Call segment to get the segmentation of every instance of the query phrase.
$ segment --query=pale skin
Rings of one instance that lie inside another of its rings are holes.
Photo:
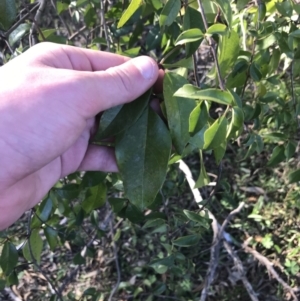
[[[114,54],[46,43],[42,43],[34,47],[0,68],[0,230],[9,226],[14,222],[27,210],[36,205],[59,179],[75,171],[98,170],[113,172],[117,171],[117,167],[113,149],[101,146],[91,145],[90,139],[96,128],[95,116],[100,112],[117,105],[129,102],[141,95],[155,83],[159,73],[156,63],[148,57],[142,57],[130,59]]]

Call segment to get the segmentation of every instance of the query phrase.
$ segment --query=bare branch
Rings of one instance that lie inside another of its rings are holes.
[[[39,0],[39,2],[40,4],[33,21],[33,23],[30,30],[29,38],[30,46],[32,46],[38,43],[37,37],[38,25],[40,21],[41,17],[46,5],[47,1],[45,0]]]
[[[240,275],[242,281],[252,301],[259,301],[256,294],[246,276],[246,274],[244,270],[244,267],[239,257],[238,256],[233,250],[229,243],[225,240],[223,242],[224,246],[228,253],[232,258],[235,266]]]
[[[247,253],[249,253],[257,260],[263,265],[267,268],[268,272],[282,285],[284,289],[290,293],[293,298],[294,301],[298,301],[298,299],[296,295],[295,294],[294,289],[287,284],[279,275],[273,267],[273,264],[264,256],[255,250],[249,247],[245,241],[242,246]]]
[[[99,0],[100,2],[100,10],[101,24],[104,31],[106,43],[107,43],[107,51],[110,52],[110,37],[109,35],[107,26],[105,18],[105,11],[104,0]]]

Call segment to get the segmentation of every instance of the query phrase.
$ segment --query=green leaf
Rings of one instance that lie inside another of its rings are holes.
[[[125,24],[133,15],[143,3],[143,1],[141,0],[132,0],[129,5],[127,9],[126,9],[118,23],[117,28],[119,28],[125,25]]]
[[[159,19],[159,23],[161,27],[170,26],[175,20],[180,10],[181,5],[181,1],[179,0],[168,0],[166,4],[163,8],[160,15]]]
[[[104,181],[107,175],[108,174],[103,172],[97,171],[89,171],[84,174],[82,181],[80,185],[82,188],[83,189],[88,187],[92,187],[96,186]]]
[[[228,91],[224,91],[217,89],[212,88],[208,89],[201,89],[197,87],[190,84],[185,84],[182,88],[178,89],[174,95],[174,96],[178,97],[182,97],[196,99],[207,100],[226,105],[232,105],[233,101],[233,99],[232,95]]]
[[[299,169],[295,171],[290,173],[289,176],[289,183],[295,183],[300,181],[300,169]]]
[[[117,136],[115,149],[117,162],[123,180],[125,196],[128,197],[131,203],[141,210],[145,209],[149,205],[153,202],[165,179],[171,147],[171,139],[168,131],[164,123],[157,114],[154,113],[151,109],[147,109],[135,124],[128,129]]]
[[[56,230],[50,227],[46,227],[44,230],[44,235],[45,233],[46,238],[51,250],[54,251],[55,247],[56,248],[58,241],[58,234]]]
[[[216,164],[220,164],[220,163],[223,158],[225,154],[227,145],[225,141],[223,141],[220,146],[219,146],[212,151],[214,151],[214,155],[216,162]]]
[[[218,23],[216,24],[214,24],[209,27],[206,32],[208,34],[212,34],[210,35],[216,34],[225,35],[227,33],[227,29],[226,25]]]
[[[93,210],[101,207],[105,204],[107,191],[107,187],[106,187],[105,183],[99,183],[97,186],[91,187],[87,190],[85,198],[81,204],[82,207],[86,213],[90,213]]]
[[[128,201],[127,199],[121,198],[109,198],[108,201],[111,206],[114,213],[118,214],[126,205]]]
[[[178,154],[182,154],[183,151],[190,138],[189,131],[189,117],[196,104],[195,100],[188,98],[189,97],[183,98],[175,97],[174,94],[179,88],[188,83],[188,81],[184,78],[179,75],[172,73],[167,73],[164,78],[163,87],[163,91],[168,122],[173,144]]]
[[[189,141],[190,145],[191,145],[201,150],[204,148],[204,143],[205,145],[204,139],[204,135],[209,126],[207,125],[209,124],[205,124],[203,128],[191,137]]]
[[[204,101],[202,101],[197,105],[191,113],[189,119],[189,131],[192,135],[195,133],[199,132],[208,122],[209,116],[207,107]]]
[[[204,138],[205,143],[204,145],[204,149],[216,149],[216,148],[221,146],[222,143],[226,141],[226,137],[227,125],[228,124],[227,119],[223,116],[219,118],[205,131]]]
[[[276,165],[285,160],[285,149],[283,145],[279,145],[275,147],[273,151],[270,159],[267,164],[267,166],[272,167]]]
[[[289,141],[286,146],[285,148],[285,152],[284,153],[286,158],[289,159],[293,157],[295,153],[296,149],[296,145],[293,141]]]
[[[151,267],[158,273],[160,274],[164,274],[168,269],[174,265],[174,256],[172,255],[169,256],[161,259],[156,259],[150,262],[149,265]]]
[[[23,248],[23,254],[27,261],[31,262],[35,261],[38,263],[40,263],[40,259],[43,247],[43,242],[41,237],[39,233],[40,229],[35,229],[31,231],[31,234],[29,240],[28,240]],[[30,250],[29,245],[30,244],[31,249],[31,253]]]
[[[15,0],[0,0],[0,29],[7,30],[8,30],[15,20],[17,15],[17,10]]]
[[[52,199],[51,199],[50,195],[43,200],[39,206],[31,223],[31,228],[40,227],[42,223],[46,222],[49,218],[52,211],[53,205]]]
[[[173,244],[180,247],[189,247],[198,244],[199,240],[200,240],[201,236],[197,234],[192,234],[194,235],[189,235],[181,237],[173,241]]]
[[[244,114],[242,109],[238,107],[233,107],[232,110],[232,116],[230,124],[228,128],[227,135],[227,139],[230,138],[236,138],[239,136],[243,129],[244,121]]]
[[[233,30],[232,29],[229,33],[228,31],[226,35],[220,35],[219,37],[218,54],[218,60],[221,73],[221,76],[223,79],[225,75],[229,73],[236,62],[237,59],[240,51],[239,42],[239,35]]]
[[[26,33],[29,32],[30,28],[30,24],[24,23],[25,24],[20,24],[14,31],[13,30],[9,36],[9,44],[12,46],[14,46],[15,43],[19,42]]]
[[[262,75],[257,65],[255,64],[257,63],[252,63],[250,66],[250,75],[253,80],[257,82],[258,82],[262,79]]]
[[[16,248],[15,245],[10,242],[6,242],[3,247],[0,259],[0,265],[4,273],[8,276],[13,270],[17,264],[18,260],[18,253]]]
[[[184,214],[186,215],[188,219],[197,223],[199,223],[199,224],[207,229],[211,228],[210,227],[210,221],[204,216],[203,216],[202,212],[198,213],[193,212],[188,210],[183,210]]]
[[[221,11],[223,15],[223,16],[227,22],[229,28],[233,27],[232,26],[232,12],[231,5],[229,0],[213,0],[213,2],[217,4]]]
[[[184,31],[188,30],[192,28],[197,28],[201,30],[204,33],[205,29],[203,22],[202,17],[199,11],[189,6],[187,6],[185,10],[185,13],[183,19],[183,29]],[[201,40],[198,41],[186,44],[185,49],[187,58],[192,56],[194,52],[198,49],[201,42]]]
[[[85,9],[84,14],[84,21],[87,27],[92,27],[95,23],[97,19],[97,16],[96,11],[92,4],[88,4]]]
[[[96,134],[94,140],[97,141],[110,137],[114,136],[127,129],[136,122],[143,112],[149,103],[150,98],[151,94],[151,89],[145,93],[134,101],[127,104],[114,107],[105,111],[102,116],[100,120],[99,129]]]
[[[198,178],[195,184],[195,188],[200,188],[205,186],[209,184],[210,183],[210,179],[208,175],[207,174],[203,160],[203,155],[201,150],[200,153],[200,173]]]
[[[189,29],[181,33],[178,37],[175,42],[175,46],[180,45],[197,41],[203,38],[203,34],[201,30],[197,28],[191,28],[193,29]]]

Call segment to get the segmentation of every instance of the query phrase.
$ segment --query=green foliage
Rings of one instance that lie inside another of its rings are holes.
[[[189,202],[193,197],[189,195],[184,201],[178,197],[184,194],[186,181],[176,165],[179,159],[190,160],[196,183],[194,188],[199,188],[205,204],[220,220],[241,201],[247,202],[242,218],[236,218],[229,228],[238,238],[233,242],[237,244],[249,235],[253,238],[250,244],[268,254],[277,254],[288,277],[297,275],[299,268],[299,247],[293,245],[293,239],[299,239],[298,235],[289,231],[276,233],[287,228],[288,220],[280,223],[274,211],[292,214],[292,208],[299,209],[299,190],[300,172],[298,164],[299,130],[300,31],[298,22],[300,4],[289,0],[259,2],[216,0],[203,2],[203,12],[196,1],[184,2],[177,0],[113,1],[113,5],[95,1],[57,1],[56,5],[41,12],[47,17],[38,21],[36,32],[32,32],[32,15],[37,14],[39,3],[0,0],[0,41],[9,46],[1,49],[3,64],[28,49],[35,35],[39,42],[48,41],[116,53],[132,57],[142,54],[149,55],[164,67],[166,73],[163,82],[163,91],[149,90],[133,102],[112,108],[102,113],[97,132],[92,143],[115,147],[119,174],[109,174],[97,172],[75,173],[58,182],[44,199],[28,214],[27,231],[21,239],[11,232],[1,232],[0,286],[16,284],[21,273],[17,264],[43,264],[43,252],[55,252],[67,245],[71,247],[71,265],[86,266],[91,258],[96,258],[96,249],[90,239],[106,241],[111,235],[110,245],[119,244],[121,252],[121,270],[132,272],[130,281],[121,280],[118,296],[133,296],[138,300],[158,300],[159,296],[190,300],[198,299],[197,282],[204,279],[207,266],[198,262],[209,262],[208,254],[202,257],[202,246],[209,248],[212,239],[211,222],[206,209],[201,210]],[[103,300],[108,297],[112,287],[111,283],[100,292],[92,286],[81,293],[81,300]],[[108,234],[108,222],[100,213],[107,207],[121,225],[113,234]],[[135,255],[139,245],[148,256],[139,267]],[[160,112],[153,112],[150,104],[153,98],[160,100]],[[254,187],[263,189],[260,197],[249,195],[249,189]],[[274,198],[276,210],[266,201]],[[77,300],[70,291],[66,300]],[[58,284],[64,277],[58,275],[55,280]],[[17,12],[31,11],[25,17]],[[215,292],[218,299],[225,294]],[[175,203],[175,196],[181,200]],[[139,282],[135,283],[132,274]]]

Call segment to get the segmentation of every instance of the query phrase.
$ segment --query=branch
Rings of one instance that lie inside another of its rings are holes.
[[[105,38],[107,45],[107,51],[110,52],[110,39],[106,22],[105,17],[104,4],[104,0],[100,0],[100,10],[101,24],[104,30]]]
[[[221,72],[217,57],[215,45],[216,44],[214,40],[210,37],[207,37],[207,40],[211,50],[211,52],[213,56],[217,71],[218,78],[219,82],[219,85],[222,90],[225,90],[225,88],[223,80],[221,74]],[[204,9],[202,2],[202,0],[197,0],[199,8],[199,11],[201,14],[206,32],[208,29],[208,25],[205,14]]]
[[[249,253],[257,260],[263,265],[265,266],[270,274],[283,286],[283,288],[289,292],[293,298],[294,301],[298,301],[298,299],[296,295],[295,294],[294,289],[287,284],[279,275],[273,267],[273,264],[264,256],[255,250],[249,247],[245,241],[242,246],[244,248],[245,252]]]
[[[236,253],[235,254],[232,248],[228,242],[224,240],[223,242],[224,246],[228,253],[232,258],[235,266],[240,275],[242,281],[252,301],[259,301],[256,294],[246,276],[246,274],[244,270],[244,267],[240,259]]]
[[[38,25],[40,21],[41,17],[47,2],[46,0],[39,0],[39,2],[40,4],[33,21],[33,23],[31,27],[29,37],[30,47],[38,43],[38,41],[36,35],[36,34],[38,30]]]

